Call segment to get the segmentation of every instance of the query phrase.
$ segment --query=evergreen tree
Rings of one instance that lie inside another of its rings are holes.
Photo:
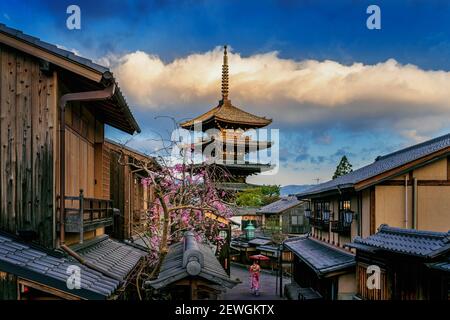
[[[339,163],[336,168],[335,172],[332,178],[332,179],[336,179],[337,177],[342,176],[349,173],[353,171],[352,166],[345,155],[341,158],[341,159]]]

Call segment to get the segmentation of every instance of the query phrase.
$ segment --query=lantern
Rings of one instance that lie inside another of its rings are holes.
[[[304,213],[305,218],[309,219],[310,217],[311,219],[311,209],[306,209],[305,208]]]
[[[344,215],[344,223],[348,225],[350,225],[352,223],[353,217],[353,212],[350,210],[345,210]]]
[[[250,240],[254,238],[255,236],[255,228],[251,222],[251,220],[245,229],[247,239]]]
[[[330,217],[330,211],[328,210],[324,210],[322,214],[322,217],[323,221],[329,221]]]

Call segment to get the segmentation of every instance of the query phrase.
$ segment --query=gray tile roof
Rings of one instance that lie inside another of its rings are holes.
[[[106,235],[88,243],[81,248],[74,250],[87,261],[111,273],[120,279],[125,280],[131,271],[134,269],[141,258],[147,255],[147,252],[136,247],[111,239]]]
[[[38,247],[32,244],[24,243],[9,235],[0,233],[0,270],[10,273],[25,279],[34,281],[60,290],[79,297],[87,299],[105,299],[113,293],[121,283],[114,279],[108,277],[79,263],[71,258],[65,257],[61,254]],[[68,289],[66,283],[69,276],[66,269],[71,265],[78,266],[81,270],[81,289]]]
[[[430,268],[446,272],[450,272],[450,257],[447,257],[445,260],[429,264],[428,265]]]
[[[272,242],[273,241],[269,238],[256,237],[256,238],[250,240],[247,242],[251,245],[256,245],[258,246],[262,245],[266,245]]]
[[[320,276],[324,276],[329,273],[335,271],[353,267],[355,264],[355,258],[353,254],[320,242],[314,239],[307,237],[302,237],[300,238],[294,238],[285,242],[284,245],[298,257],[308,265]]]
[[[277,214],[282,212],[286,210],[301,204],[301,203],[300,199],[299,201],[296,196],[287,196],[289,197],[284,197],[279,200],[262,207],[257,211],[261,213]]]
[[[43,41],[36,37],[31,36],[23,33],[22,31],[8,27],[4,24],[0,23],[0,32],[7,34],[28,43],[57,55],[73,61],[77,63],[101,73],[109,72],[109,69],[105,67],[95,63],[91,60],[79,56],[70,51],[59,48],[52,44]]]
[[[305,198],[311,195],[334,190],[343,189],[351,187],[355,184],[393,169],[410,162],[444,149],[450,147],[450,134],[445,135],[404,149],[403,149],[381,157],[371,164],[356,170],[348,174],[329,181],[314,186],[297,195],[300,198]]]
[[[256,247],[257,250],[262,251],[271,252],[275,258],[279,256],[279,248],[277,246],[267,245],[264,245]]]
[[[377,233],[366,238],[356,237],[352,243],[347,244],[347,246],[361,250],[372,252],[377,251],[387,251],[412,256],[427,258],[433,258],[450,251],[450,233],[415,230],[411,229],[405,229],[390,227],[387,225],[381,225]]]
[[[210,247],[195,240],[192,233],[187,232],[182,241],[170,246],[169,251],[163,262],[157,279],[145,283],[146,286],[150,286],[156,289],[160,289],[180,280],[188,277],[197,276],[212,282],[223,287],[231,288],[238,284],[238,281],[232,280],[225,271],[215,256]]]

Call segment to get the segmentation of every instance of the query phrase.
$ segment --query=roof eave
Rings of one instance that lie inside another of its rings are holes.
[[[344,184],[336,187],[328,188],[329,189],[320,190],[313,192],[308,192],[297,194],[296,196],[298,200],[301,200],[313,198],[319,198],[331,196],[340,194],[343,192],[351,192],[355,191],[354,186],[353,184]]]

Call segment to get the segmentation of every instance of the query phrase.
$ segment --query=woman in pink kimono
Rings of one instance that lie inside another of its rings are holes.
[[[260,273],[261,268],[260,267],[257,260],[255,260],[253,264],[250,267],[250,281],[251,291],[253,295],[259,296],[259,291],[260,287],[259,283]]]

